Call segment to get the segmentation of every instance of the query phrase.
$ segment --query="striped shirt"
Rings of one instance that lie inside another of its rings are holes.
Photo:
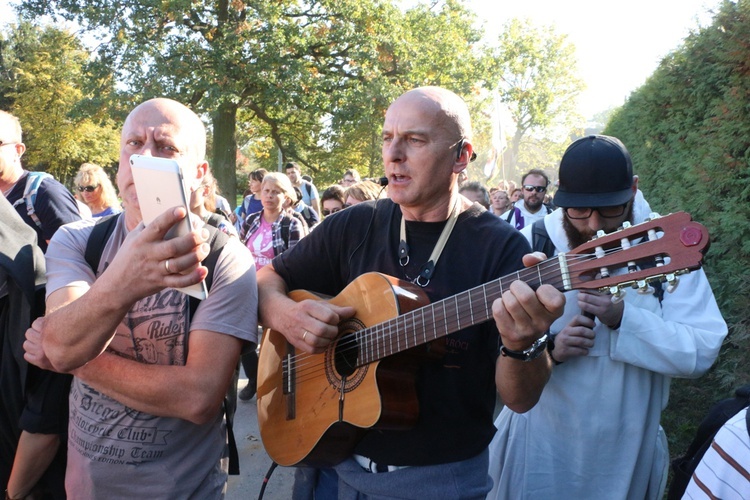
[[[719,431],[697,467],[685,492],[683,499],[700,499],[745,500],[750,499],[750,437],[746,420],[747,407],[727,421]]]

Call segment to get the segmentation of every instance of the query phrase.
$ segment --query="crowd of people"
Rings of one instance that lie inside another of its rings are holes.
[[[74,179],[73,193],[50,176],[26,171],[20,161],[25,150],[19,121],[0,111],[0,210],[5,223],[0,230],[1,384],[0,469],[8,498],[223,498],[231,456],[228,429],[235,397],[245,402],[269,390],[259,384],[257,347],[265,327],[279,333],[295,352],[314,356],[335,347],[342,325],[365,313],[347,302],[289,298],[288,291],[303,288],[332,298],[344,294],[370,271],[392,276],[394,294],[403,289],[425,310],[431,301],[445,304],[411,326],[430,338],[438,354],[417,364],[403,353],[385,357],[372,371],[388,371],[387,385],[411,388],[400,404],[413,415],[407,428],[384,421],[343,440],[347,408],[344,389],[327,391],[318,397],[338,410],[333,446],[351,445],[342,461],[301,465],[295,477],[294,498],[491,498],[593,498],[660,499],[665,491],[669,453],[660,420],[673,377],[698,377],[713,365],[727,330],[703,270],[682,277],[682,285],[671,293],[629,293],[622,301],[602,292],[577,290],[520,279],[523,270],[629,223],[641,223],[652,211],[640,190],[628,149],[616,138],[596,134],[573,142],[561,158],[554,195],[548,173],[537,168],[491,187],[466,179],[466,168],[475,157],[469,108],[457,94],[439,87],[420,87],[400,95],[386,110],[382,131],[384,179],[363,179],[354,167],[343,172],[340,182],[319,191],[297,162],[287,162],[283,172],[251,171],[243,199],[233,211],[221,196],[206,159],[206,129],[194,111],[168,98],[151,99],[134,108],[123,125],[116,188],[100,166],[84,163]],[[128,161],[133,153],[178,160],[191,196],[188,209],[171,207],[145,227]],[[168,229],[188,216],[194,231],[165,241]],[[204,280],[208,297],[199,302],[179,290]],[[237,374],[241,363],[249,381],[237,394]],[[314,410],[298,406],[295,419]]]

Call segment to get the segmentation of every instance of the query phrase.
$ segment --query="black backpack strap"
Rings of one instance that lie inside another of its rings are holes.
[[[291,217],[287,216],[283,216],[281,223],[281,236],[283,241],[285,245],[285,249],[289,249],[290,228],[291,224]]]
[[[217,212],[213,213],[210,213],[206,221],[206,224],[217,228],[223,223],[228,223],[229,219],[222,214]]]
[[[535,221],[532,226],[532,250],[544,252],[547,257],[549,258],[553,256],[555,251],[554,245],[550,238],[545,226],[544,219]]]
[[[234,410],[229,411],[231,407],[228,397],[225,397],[223,405],[225,414],[227,432],[229,457],[228,470],[228,475],[239,475],[240,473],[238,449],[233,429],[233,422]],[[236,389],[233,395],[236,402]],[[233,408],[236,409],[236,403]]]
[[[84,255],[85,260],[96,275],[98,270],[102,254],[105,246],[116,226],[120,213],[103,217],[96,222],[88,239]]]
[[[506,222],[510,223],[511,219],[512,219],[514,214],[515,214],[515,207],[513,206],[510,210],[508,215],[505,220]]]
[[[208,230],[210,234],[208,242],[211,248],[209,254],[201,263],[208,269],[208,273],[205,279],[206,286],[210,293],[216,265],[220,254],[229,240],[229,236],[225,233],[214,226],[209,221],[204,227]],[[229,458],[229,475],[240,475],[238,450],[233,428],[233,422],[234,412],[236,408],[228,398],[236,398],[236,391],[232,391],[230,388],[225,396],[223,403],[223,408],[225,415],[228,442]],[[191,319],[201,301],[197,298],[189,296],[189,306]]]

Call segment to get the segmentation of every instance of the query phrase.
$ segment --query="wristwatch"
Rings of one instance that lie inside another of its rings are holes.
[[[501,354],[504,356],[520,360],[526,362],[536,359],[543,354],[547,347],[548,335],[546,333],[538,339],[528,348],[522,351],[515,351],[508,349],[504,346],[501,346]]]

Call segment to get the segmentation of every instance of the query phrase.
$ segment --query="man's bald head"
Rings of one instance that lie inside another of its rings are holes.
[[[456,136],[457,140],[462,138],[471,141],[472,137],[472,130],[469,110],[464,100],[452,91],[437,86],[426,86],[413,89],[401,95],[393,104],[401,102],[418,102],[423,109],[432,109],[438,117],[438,123],[440,127],[445,129],[451,136]]]
[[[205,160],[206,150],[206,131],[205,126],[198,116],[188,107],[176,101],[165,98],[153,98],[139,105],[129,114],[123,126],[123,140],[126,131],[130,129],[132,122],[136,120],[152,123],[165,123],[184,134],[190,138],[186,152],[198,162]]]

